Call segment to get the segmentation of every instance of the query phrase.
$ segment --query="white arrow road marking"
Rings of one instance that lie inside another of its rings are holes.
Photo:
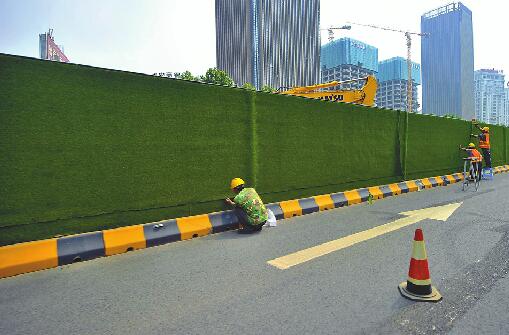
[[[379,236],[419,222],[425,219],[431,219],[445,221],[453,214],[455,210],[461,206],[462,202],[446,205],[399,213],[399,214],[407,216],[389,223],[385,224],[335,240],[328,242],[268,261],[267,263],[283,270],[333,252]]]

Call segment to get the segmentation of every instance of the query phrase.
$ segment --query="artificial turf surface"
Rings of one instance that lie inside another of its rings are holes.
[[[462,165],[458,144],[468,144],[472,125],[468,122],[440,117],[410,114],[395,111],[271,94],[70,64],[62,64],[23,57],[0,54],[0,245],[75,233],[105,229],[215,211],[225,209],[222,199],[231,195],[228,189],[229,179],[240,176],[259,191],[266,203],[398,181],[408,177],[422,177],[458,171]],[[508,162],[509,133],[507,128],[491,126],[493,166]]]

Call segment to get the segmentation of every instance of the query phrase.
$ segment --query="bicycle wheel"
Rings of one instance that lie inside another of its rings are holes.
[[[475,191],[477,191],[480,184],[481,176],[480,177],[479,172],[475,167],[474,171],[475,169]]]
[[[465,160],[464,163],[463,175],[463,179],[462,190],[465,191],[468,187],[469,182],[468,179],[467,167],[468,161]]]
[[[463,181],[462,190],[465,191],[466,191],[467,187],[468,189],[469,184],[468,180],[466,177]]]

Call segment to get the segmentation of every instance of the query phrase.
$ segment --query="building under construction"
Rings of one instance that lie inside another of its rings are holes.
[[[41,59],[68,63],[69,60],[63,51],[63,47],[56,44],[54,40],[53,33],[53,29],[49,29],[48,33],[39,34],[39,43],[40,57]]]
[[[340,81],[345,81],[353,79],[363,78],[369,75],[375,75],[378,70],[378,49],[375,47],[351,38],[342,38],[329,42],[321,47],[320,63],[321,63],[321,82]],[[341,89],[360,89],[363,85],[362,81],[358,82],[351,82],[341,85]]]
[[[377,105],[379,107],[405,111],[407,108],[407,101],[408,89],[407,85],[408,81],[408,73],[407,60],[402,57],[393,57],[378,63],[378,73],[377,77],[378,81],[378,87],[376,99]],[[419,107],[417,86],[421,84],[420,65],[416,63],[412,62],[412,69],[411,73],[412,83],[412,112],[417,112]]]

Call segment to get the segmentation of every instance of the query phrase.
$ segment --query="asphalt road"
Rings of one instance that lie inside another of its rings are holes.
[[[0,280],[0,334],[335,334],[509,334],[509,174],[496,175],[494,181],[482,183],[478,192],[462,192],[460,183],[350,207],[332,210],[281,221],[277,227],[264,229],[260,234],[248,236],[228,232],[129,253]],[[333,240],[388,223],[403,217],[397,213],[459,202],[463,203],[445,222],[428,219],[284,270],[268,265],[267,261]],[[405,299],[398,293],[397,284],[406,280],[411,253],[414,230],[419,227],[424,231],[432,282],[444,297],[440,303],[417,303]]]

